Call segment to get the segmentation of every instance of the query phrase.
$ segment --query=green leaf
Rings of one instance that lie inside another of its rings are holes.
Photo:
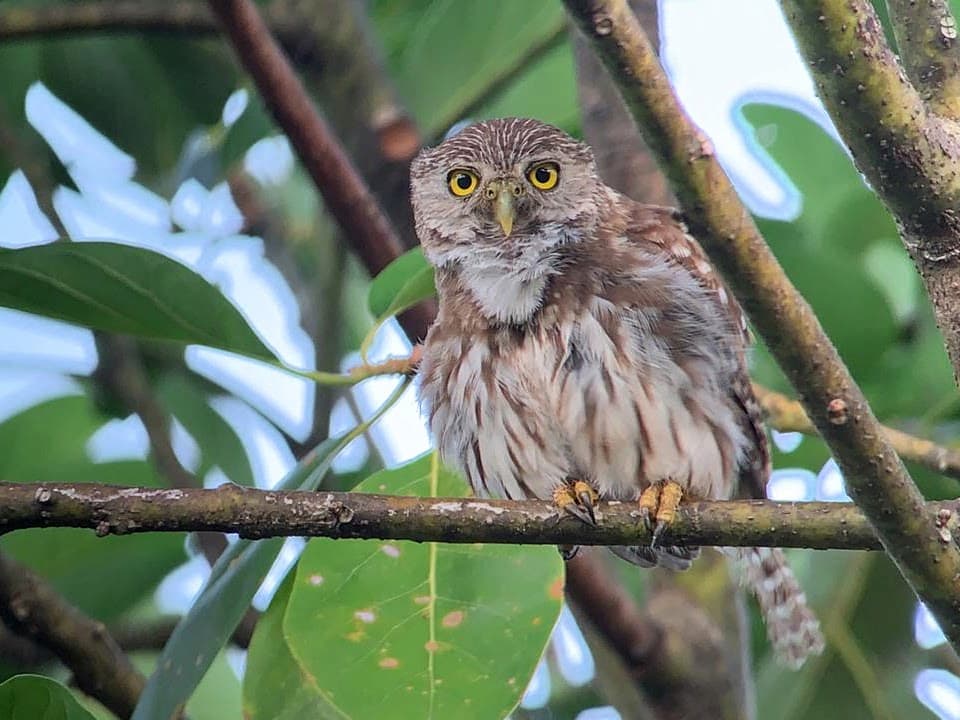
[[[147,720],[170,717],[180,705],[188,699],[244,615],[254,595],[283,545],[282,537],[254,542],[240,540],[229,547],[218,560],[212,571],[210,580],[188,613],[175,629],[162,652],[156,671],[151,675],[132,716],[132,720]]]
[[[380,319],[397,314],[436,294],[433,269],[426,260],[420,247],[415,247],[397,258],[381,271],[371,283],[368,298],[368,305],[373,316]]]
[[[753,126],[757,137],[770,137],[764,147],[792,180],[803,196],[802,212],[793,222],[784,222],[758,218],[758,226],[790,278],[811,305],[854,375],[864,380],[881,366],[882,354],[879,350],[895,344],[898,328],[887,297],[866,267],[865,254],[875,243],[897,237],[896,227],[890,215],[867,186],[840,145],[809,119],[792,110],[768,105],[746,105],[742,114]]]
[[[241,314],[219,290],[188,268],[160,254],[141,248],[106,242],[57,243],[0,251],[0,305],[79,324],[91,328],[186,344],[201,344],[275,362],[275,357],[249,326]]]
[[[332,701],[345,717],[476,718],[486,720],[505,717],[519,700],[541,656],[561,608],[563,565],[554,548],[498,545],[314,540],[309,543],[297,567],[295,582],[282,628],[291,652],[317,694]],[[426,456],[401,468],[375,473],[356,490],[425,496],[465,496],[468,490],[460,477],[441,469],[434,456]]]
[[[169,717],[175,709],[188,699],[241,620],[263,579],[275,560],[284,542],[282,537],[256,541],[241,539],[232,544],[217,561],[205,586],[187,615],[179,622],[163,650],[155,672],[150,677],[131,720],[146,720]],[[343,435],[325,440],[315,451],[307,455],[278,485],[279,489],[315,490],[329,470],[334,458],[358,434],[356,430]]]
[[[94,720],[93,716],[80,705],[67,688],[52,679],[37,675],[18,675],[0,684],[0,717],[4,720]]]
[[[194,376],[171,372],[164,376],[156,387],[156,391],[163,404],[184,427],[196,441],[202,453],[202,463],[197,475],[202,476],[214,466],[219,467],[233,483],[249,487],[254,485],[253,470],[244,445],[236,431],[223,417],[210,406],[208,395]]]
[[[0,537],[0,548],[45,576],[67,598],[86,613],[105,621],[117,617],[151,592],[165,575],[185,559],[183,533],[164,533],[98,538],[88,530],[65,528],[44,528],[17,531]],[[100,463],[91,463],[85,449],[90,436],[106,422],[86,396],[69,396],[41,403],[0,423],[0,446],[6,450],[0,454],[0,479],[8,482],[55,481],[72,482],[98,482],[153,487],[161,485],[153,468],[146,462],[135,460]]]
[[[243,709],[246,720],[340,720],[345,716],[331,705],[295,660],[283,635],[283,618],[286,613],[294,576],[291,572],[279,588],[268,609],[258,621],[249,649],[243,684]]]
[[[468,3],[446,0],[424,4],[407,0],[406,14],[419,14],[416,27],[403,40],[401,53],[394,63],[395,75],[402,94],[428,137],[446,131],[448,125],[460,119],[462,109],[490,90],[496,81],[522,61],[532,46],[555,34],[565,26],[566,20],[562,7],[551,0],[492,0]],[[469,58],[468,62],[438,62],[438,58]],[[402,16],[395,6],[390,8],[395,16]],[[572,77],[567,77],[567,85],[573,87]]]

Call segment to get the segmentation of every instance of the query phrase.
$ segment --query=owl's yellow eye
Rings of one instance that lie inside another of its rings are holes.
[[[550,162],[544,162],[533,166],[528,172],[527,176],[531,184],[536,188],[540,190],[549,190],[553,188],[557,185],[559,178],[559,168],[556,163]]]
[[[450,171],[448,178],[448,185],[451,191],[455,196],[462,197],[468,196],[474,192],[478,185],[478,177],[473,172],[462,169]]]

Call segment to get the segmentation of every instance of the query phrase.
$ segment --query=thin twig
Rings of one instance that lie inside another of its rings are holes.
[[[603,502],[597,507],[598,524],[591,527],[565,514],[550,502],[534,500],[519,501],[467,498],[426,498],[342,492],[267,491],[226,484],[216,489],[156,489],[80,483],[0,484],[0,533],[32,527],[80,527],[94,529],[99,536],[161,531],[220,531],[255,539],[287,536],[398,539],[460,543],[485,542],[519,544],[624,545],[649,543],[652,536],[640,519],[638,507],[631,503]],[[665,545],[804,547],[816,549],[877,550],[881,545],[860,510],[850,503],[743,501],[714,501],[685,504],[661,538]],[[958,501],[928,503],[924,509],[941,544],[950,548]]]
[[[883,424],[882,429],[887,440],[902,459],[912,461],[937,473],[960,480],[960,452],[937,444],[929,440],[915,436]],[[781,432],[798,432],[809,435],[819,435],[800,403],[781,394],[754,383],[753,388],[769,423],[773,428]]]
[[[418,345],[413,348],[410,355],[405,357],[393,358],[377,363],[362,364],[351,368],[346,373],[334,373],[318,371],[309,371],[302,373],[320,384],[330,386],[353,386],[369,378],[387,375],[410,375],[414,373],[421,359],[422,351],[422,346]]]
[[[960,648],[960,595],[956,591],[955,578],[960,576],[960,553],[952,542],[943,542],[920,493],[882,431],[866,401],[808,304],[789,282],[716,159],[709,141],[689,120],[676,97],[654,51],[624,0],[564,0],[569,12],[611,72],[629,108],[674,186],[693,232],[722,271],[790,381],[799,390],[808,413],[832,451],[846,479],[848,492],[869,518],[904,577],[932,611],[955,648]]]
[[[130,717],[146,681],[142,674],[136,670],[102,623],[90,618],[71,605],[42,578],[29,569],[0,552],[0,616],[11,629],[34,640],[54,653],[73,673],[77,686],[121,718]]]

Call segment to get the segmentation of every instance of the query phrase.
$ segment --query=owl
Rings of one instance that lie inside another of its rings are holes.
[[[417,232],[427,258],[435,268],[440,312],[426,339],[420,371],[420,394],[441,459],[462,472],[477,494],[514,499],[547,498],[584,522],[594,523],[599,498],[639,503],[640,515],[654,531],[652,545],[610,548],[616,555],[638,565],[686,569],[700,550],[659,543],[681,500],[728,499],[740,484],[762,494],[769,472],[769,453],[759,408],[747,377],[745,355],[749,340],[743,314],[674,209],[637,204],[600,181],[590,148],[556,128],[530,118],[483,121],[420,153],[411,167],[411,192]],[[774,649],[785,662],[796,667],[824,646],[819,626],[780,550],[753,548],[734,550],[744,581],[756,593]]]

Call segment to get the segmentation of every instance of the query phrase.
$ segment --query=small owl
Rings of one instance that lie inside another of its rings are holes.
[[[739,481],[762,494],[769,472],[769,454],[758,405],[752,393],[744,361],[748,340],[743,314],[674,210],[638,204],[605,185],[598,177],[591,150],[558,129],[535,120],[511,118],[479,122],[418,156],[411,167],[412,200],[418,234],[427,258],[435,266],[440,312],[424,344],[420,392],[442,460],[463,472],[477,494],[516,499],[551,499],[584,522],[592,522],[598,498],[639,502],[641,514],[655,530],[653,545],[610,549],[636,565],[687,569],[699,549],[658,544],[659,531],[671,520],[680,499],[730,499]],[[744,579],[757,595],[774,649],[788,664],[797,666],[824,646],[819,626],[780,550],[760,549],[731,550],[741,561]]]

